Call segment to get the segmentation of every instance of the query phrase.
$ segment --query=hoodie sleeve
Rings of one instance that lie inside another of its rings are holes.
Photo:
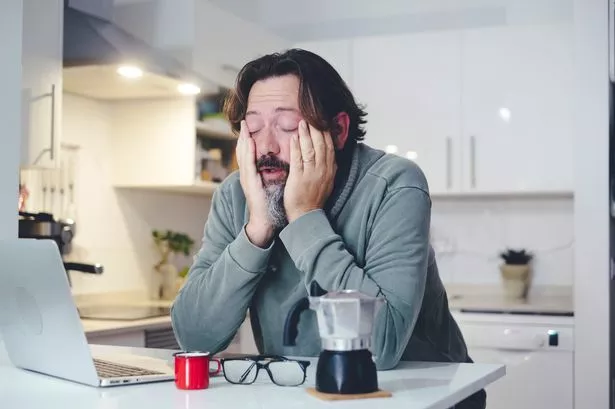
[[[429,239],[431,202],[427,192],[415,187],[402,187],[387,193],[379,207],[371,229],[365,257],[365,265],[359,266],[341,238],[333,229],[323,210],[317,210],[307,213],[287,226],[281,233],[280,237],[299,270],[305,274],[305,284],[309,285],[314,279],[326,291],[353,289],[372,296],[382,295],[386,301],[375,322],[373,349],[378,369],[391,369],[397,365],[412,334],[421,306],[426,282],[429,254]]]
[[[207,351],[215,353],[227,348],[246,316],[247,310],[257,285],[266,269],[273,244],[267,249],[262,249],[252,244],[245,233],[245,225],[237,236],[233,231],[233,217],[223,191],[219,188],[213,195],[211,209],[206,223],[201,247],[189,271],[187,280],[174,301],[171,308],[172,324],[181,349]]]

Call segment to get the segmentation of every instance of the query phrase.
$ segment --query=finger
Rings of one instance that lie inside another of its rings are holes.
[[[324,133],[325,150],[326,154],[326,161],[327,165],[332,166],[330,165],[335,164],[335,150],[332,137],[330,133],[328,131]]]
[[[327,162],[326,153],[326,147],[323,133],[311,125],[309,127],[309,131],[315,154],[315,162],[316,166],[326,166]]]
[[[236,158],[239,166],[241,169],[242,155],[243,150],[242,152],[243,145],[242,147],[243,135],[243,122],[241,122],[240,125],[240,132],[237,139],[235,150]]]
[[[251,137],[249,135],[245,141],[246,147],[246,162],[245,166],[250,174],[257,174],[256,161],[256,151],[254,139]]]
[[[310,133],[309,132],[307,123],[303,119],[300,124],[299,131],[299,138],[303,167],[313,167],[315,164],[315,153]]]
[[[247,128],[246,121],[242,120],[240,123],[240,131],[237,143],[236,151],[237,155],[238,164],[241,169],[244,166],[246,161],[246,140],[248,135],[249,137],[249,132]]]
[[[291,138],[290,145],[290,164],[291,172],[294,171],[303,172],[303,164],[301,151],[299,142],[299,138],[297,134],[293,134]]]

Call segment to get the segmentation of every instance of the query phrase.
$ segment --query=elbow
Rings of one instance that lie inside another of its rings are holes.
[[[171,324],[177,342],[182,350],[186,350],[186,342],[188,337],[186,335],[186,329],[183,322],[182,316],[179,312],[180,307],[176,306],[177,300],[175,300],[171,306],[170,312]]]
[[[391,308],[385,312],[382,320],[378,320],[374,329],[374,346],[373,351],[375,356],[374,359],[377,370],[382,371],[394,369],[399,363],[405,351],[413,330],[413,325],[408,325],[408,321],[404,319],[397,313],[395,309]]]
[[[400,359],[395,356],[396,354],[387,353],[383,353],[375,358],[375,363],[377,371],[384,371],[394,369],[399,363]]]

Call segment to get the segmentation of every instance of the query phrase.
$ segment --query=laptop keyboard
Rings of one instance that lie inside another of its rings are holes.
[[[94,364],[98,375],[102,378],[106,378],[127,377],[132,376],[155,375],[159,375],[164,374],[161,372],[153,371],[142,368],[126,365],[116,363],[98,359],[94,359]]]

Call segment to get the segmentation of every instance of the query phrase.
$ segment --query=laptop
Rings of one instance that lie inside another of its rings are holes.
[[[73,300],[67,276],[57,244],[51,239],[11,239],[0,241],[0,331],[8,357],[16,367],[96,387],[103,387],[173,380],[175,371],[166,360],[152,358],[126,353],[97,356],[93,354],[82,326],[77,308]]]

